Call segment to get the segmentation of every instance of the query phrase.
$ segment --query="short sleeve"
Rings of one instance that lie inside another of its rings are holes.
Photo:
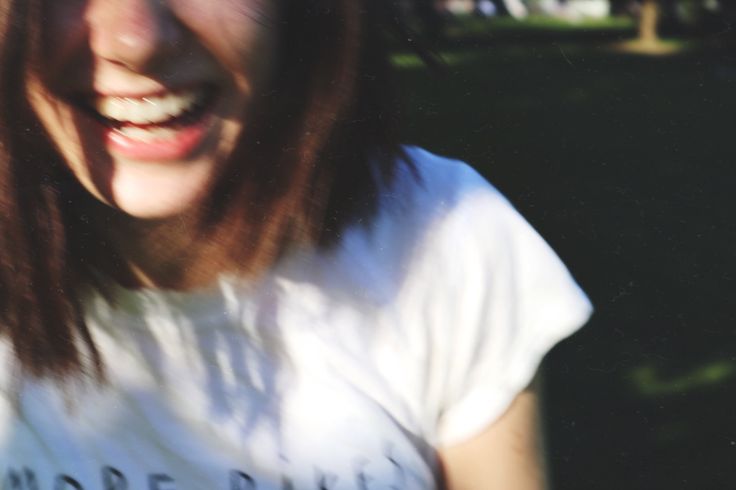
[[[428,319],[431,350],[431,365],[426,382],[428,407],[432,407],[435,427],[435,445],[440,447],[459,443],[477,434],[503,414],[515,397],[529,384],[544,356],[557,342],[573,333],[586,322],[592,311],[590,302],[552,249],[499,192],[469,167],[459,163],[448,163],[460,177],[442,179],[440,187],[452,184],[456,195],[446,200],[443,214],[429,230],[424,258],[425,279],[433,291],[423,314]]]

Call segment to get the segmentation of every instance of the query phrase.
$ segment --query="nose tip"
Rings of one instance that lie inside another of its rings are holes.
[[[176,49],[181,40],[180,27],[162,0],[99,0],[92,2],[86,16],[89,27],[90,45],[93,56],[100,60],[123,66],[133,71],[145,71]]]

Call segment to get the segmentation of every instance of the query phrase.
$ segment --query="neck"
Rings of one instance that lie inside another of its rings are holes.
[[[223,243],[203,231],[197,216],[184,215],[162,220],[143,220],[117,213],[108,220],[108,227],[104,230],[100,230],[107,239],[112,252],[119,258],[110,274],[125,287],[137,288],[144,287],[185,290],[205,286],[211,283],[223,272],[231,270],[227,244]]]

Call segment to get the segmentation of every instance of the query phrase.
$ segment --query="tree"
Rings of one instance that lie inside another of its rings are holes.
[[[658,27],[660,16],[660,7],[659,0],[642,0],[642,3],[639,18],[638,31],[639,41],[644,45],[648,45],[653,46],[659,43]]]
[[[638,53],[654,55],[668,54],[678,49],[676,44],[668,43],[662,41],[659,36],[659,28],[663,15],[663,11],[669,7],[673,7],[672,0],[640,0],[638,7],[638,35],[636,39],[622,43],[620,47],[624,50]]]

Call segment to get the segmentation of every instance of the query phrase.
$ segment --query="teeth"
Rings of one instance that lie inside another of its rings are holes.
[[[137,124],[160,123],[179,116],[191,110],[204,95],[202,90],[198,91],[191,91],[170,93],[160,96],[152,96],[141,98],[136,98],[105,96],[98,97],[95,101],[95,110],[105,118],[117,121]]]
[[[125,126],[116,130],[127,138],[147,143],[169,139],[175,137],[177,134],[177,130],[170,128],[161,127],[147,128],[143,128],[132,126]]]

